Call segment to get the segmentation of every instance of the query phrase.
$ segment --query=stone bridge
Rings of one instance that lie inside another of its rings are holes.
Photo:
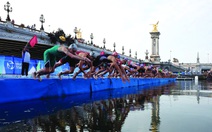
[[[26,27],[20,27],[20,25],[13,24],[9,22],[1,21],[0,22],[0,55],[16,56],[21,58],[21,52],[23,48],[26,44],[31,39],[33,35],[37,35],[38,39],[38,43],[34,47],[30,49],[31,57],[33,59],[43,59],[43,52],[47,49],[55,45],[51,43],[47,33],[42,30],[32,30]],[[148,65],[152,64],[153,65],[157,65],[164,69],[177,73],[186,71],[187,70],[183,67],[178,65],[174,65],[173,63],[169,62],[152,62],[146,59],[146,60],[137,59],[133,57],[127,56],[123,54],[120,54],[121,58],[127,57],[129,59],[135,62],[137,62],[144,63]],[[107,53],[112,53],[112,51],[95,46],[90,44],[83,43],[79,43],[77,44],[79,48],[80,49],[89,52],[93,51],[94,52],[99,53],[103,50]]]
[[[185,72],[186,70],[187,69],[182,66],[178,65],[177,65],[173,63],[169,62],[161,62],[158,64],[155,65],[160,65],[160,68],[165,69],[169,71],[171,71],[175,73],[180,73],[178,72],[182,73],[180,72]]]
[[[48,33],[43,31],[44,30],[32,30],[26,27],[21,27],[18,25],[13,24],[9,22],[1,21],[0,22],[0,55],[5,55],[21,57],[21,52],[23,48],[26,44],[31,39],[33,35],[36,35],[38,39],[38,44],[37,44],[32,48],[30,49],[31,57],[34,59],[43,59],[43,52],[47,49],[55,45],[51,43],[49,37],[48,38]],[[80,41],[77,45],[79,49],[89,52],[93,51],[94,52],[99,53],[104,50],[106,54],[107,53],[112,53],[112,51],[105,49],[97,47],[97,46],[85,43],[80,43]],[[126,57],[135,62],[139,62],[139,60],[133,57],[130,57],[123,54],[119,54],[122,58]]]

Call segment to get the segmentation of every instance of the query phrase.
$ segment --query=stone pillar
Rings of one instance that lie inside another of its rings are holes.
[[[159,38],[160,32],[156,31],[158,32],[150,32],[152,41],[152,55],[151,53],[150,58],[152,62],[160,62],[159,47]]]
[[[199,55],[199,51],[197,54],[197,63],[201,63],[200,62],[199,59],[200,61]]]

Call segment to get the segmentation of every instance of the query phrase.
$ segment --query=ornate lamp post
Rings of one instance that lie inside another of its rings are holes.
[[[103,45],[104,43],[103,48],[104,49],[106,49],[105,45],[106,41],[104,37],[103,41]]]
[[[124,56],[124,46],[122,46],[122,53]]]
[[[209,62],[209,53],[207,54],[208,56],[208,64]]]
[[[77,35],[76,37],[77,31],[77,27],[75,27],[74,30],[75,35],[75,39],[77,39]]]
[[[12,7],[10,7],[10,3],[8,1],[5,6],[4,4],[4,10],[7,11],[7,16],[6,21],[12,21],[10,19],[9,12],[12,12]]]
[[[148,55],[149,53],[147,49],[145,53],[146,54],[145,59],[147,60],[148,59]]]
[[[131,58],[131,49],[129,49],[129,55]]]
[[[91,40],[91,45],[93,45],[93,41],[92,41],[94,37],[92,32],[90,36]]]
[[[139,59],[139,63],[142,63],[142,61],[143,60]]]
[[[43,23],[45,23],[45,20],[43,14],[41,14],[40,18],[41,26],[40,30],[44,30]]]
[[[113,45],[114,49],[114,53],[116,51],[115,48],[116,46],[115,41]]]
[[[135,59],[137,59],[137,50],[135,53]]]

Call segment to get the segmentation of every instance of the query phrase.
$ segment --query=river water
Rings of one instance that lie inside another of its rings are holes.
[[[73,132],[77,131],[82,132],[90,132],[88,131],[97,132],[207,132],[211,131],[212,119],[212,83],[205,81],[177,81],[174,83],[140,86],[142,87],[134,87],[103,91],[100,92],[68,96],[69,97],[35,100],[15,103],[1,104],[0,107],[0,132],[69,132]]]

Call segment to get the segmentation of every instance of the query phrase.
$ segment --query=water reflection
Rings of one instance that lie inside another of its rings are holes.
[[[200,103],[200,97],[212,97],[212,82],[206,81],[200,81],[196,80],[194,81],[179,81],[175,82],[177,83],[176,87],[177,86],[173,91],[172,89],[172,94],[181,95],[193,95],[191,96],[195,95],[197,98],[197,102]]]
[[[129,111],[143,111],[145,108],[145,104],[152,103],[152,126],[151,130],[156,130],[160,123],[159,112],[159,96],[162,94],[170,94],[171,89],[170,86],[175,84],[171,83],[171,84],[163,86],[158,87],[154,86],[145,86],[136,88],[118,89],[90,94],[79,95],[75,97],[74,96],[61,99],[43,100],[26,102],[11,104],[7,104],[2,107],[1,108],[0,112],[5,114],[1,114],[0,121],[1,124],[0,131],[20,131],[18,130],[27,131],[40,131],[51,132],[58,131],[62,132],[69,131],[121,131],[124,122],[128,115]],[[14,107],[18,108],[14,111]],[[45,115],[46,116],[40,116],[38,115]],[[67,107],[61,105],[67,105]]]
[[[150,111],[150,115],[149,120],[145,119],[147,123],[149,123],[148,130],[153,132],[160,131],[161,123],[162,123],[161,116],[161,100],[162,95],[173,96],[174,100],[178,100],[179,95],[188,95],[197,96],[197,102],[200,103],[201,97],[211,96],[210,92],[205,92],[202,90],[211,90],[212,84],[205,82],[200,82],[196,83],[196,85],[194,81],[176,81],[178,82],[159,86],[145,86],[134,88],[128,88],[111,90],[89,94],[77,95],[58,99],[44,100],[40,100],[10,104],[1,105],[0,108],[0,130],[5,132],[10,131],[14,132],[17,131],[28,131],[37,132],[41,131],[48,132],[73,132],[77,131],[84,132],[89,131],[93,132],[100,131],[113,132],[128,131],[127,127],[123,131],[123,126],[131,126],[125,121],[129,118],[129,113],[141,111]],[[136,126],[139,127],[135,130],[138,130],[140,126]]]

